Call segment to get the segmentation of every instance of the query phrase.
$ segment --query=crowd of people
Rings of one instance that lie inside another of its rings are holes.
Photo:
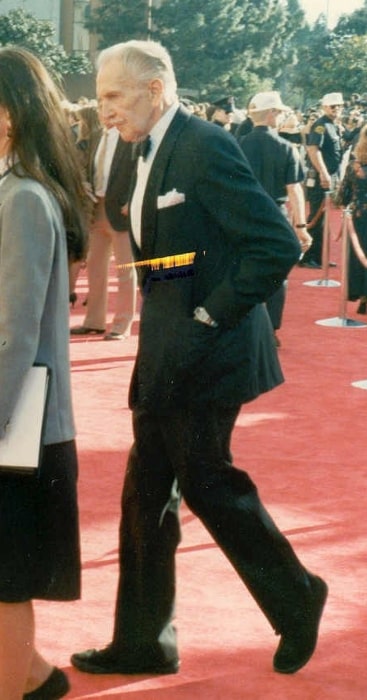
[[[241,406],[283,382],[275,333],[280,325],[288,273],[296,265],[321,267],[323,199],[335,187],[341,206],[351,206],[355,254],[350,261],[350,299],[359,301],[359,313],[366,313],[367,133],[360,98],[346,112],[341,92],[324,94],[318,107],[303,115],[285,106],[278,91],[259,92],[239,114],[231,97],[200,104],[178,98],[175,74],[168,51],[155,42],[131,41],[103,49],[97,62],[97,102],[83,99],[75,106],[64,100],[40,61],[24,49],[0,48],[0,384],[0,441],[5,438],[26,373],[36,362],[50,366],[51,378],[39,477],[30,480],[9,471],[1,475],[0,524],[3,545],[0,560],[0,697],[4,700],[54,700],[69,692],[68,676],[43,658],[36,649],[33,599],[74,600],[80,596],[80,555],[76,488],[77,464],[69,369],[69,336],[99,335],[106,340],[122,340],[129,335],[135,311],[136,284],[142,293],[138,349],[129,394],[134,434],[123,487],[118,579],[113,637],[107,647],[73,653],[71,663],[81,671],[94,674],[176,674],[180,665],[174,621],[175,597],[175,553],[180,537],[179,510],[182,497],[212,535],[280,639],[273,660],[274,671],[291,675],[308,663],[315,649],[328,587],[321,577],[307,570],[265,509],[250,475],[233,464],[229,441]],[[69,302],[75,303],[77,275],[82,264],[87,266],[88,290],[84,323],[69,330]],[[109,263],[113,252],[118,284],[115,313],[110,330],[106,328]],[[193,251],[178,273],[174,261],[188,256]]]
[[[297,235],[306,234],[308,245],[303,247],[301,266],[320,270],[322,265],[325,193],[330,191],[334,204],[350,207],[353,212],[352,222],[355,230],[351,238],[351,253],[348,271],[348,300],[358,302],[357,313],[365,313],[367,309],[367,275],[363,255],[367,249],[365,227],[361,220],[361,213],[364,209],[364,177],[360,168],[357,181],[356,169],[347,166],[355,159],[355,149],[366,119],[367,95],[354,94],[345,102],[341,93],[329,93],[305,111],[282,104],[281,109],[276,111],[276,119],[270,129],[293,147],[289,153],[297,168],[297,202],[288,181],[289,173],[277,167],[277,187],[285,185],[288,189],[279,199],[285,213],[294,222]],[[130,262],[126,217],[120,215],[127,201],[130,179],[134,169],[134,149],[125,146],[126,157],[124,162],[117,160],[111,174],[111,151],[107,158],[104,189],[97,194],[100,206],[90,203],[90,246],[87,269],[89,289],[87,314],[82,325],[71,329],[72,335],[101,335],[107,340],[120,340],[129,336],[135,309],[136,279],[133,267],[127,268],[125,263]],[[77,103],[64,102],[75,138],[91,200],[95,199],[98,147],[99,140],[104,132],[99,118],[97,101],[81,97]],[[238,108],[233,97],[229,96],[207,102],[196,102],[187,97],[181,97],[180,102],[189,112],[230,132],[244,151],[244,137],[253,131],[259,132],[250,101],[246,109]],[[110,331],[106,332],[107,296],[107,283],[111,253],[114,255],[118,281],[116,312]],[[286,286],[286,281],[273,300],[267,302],[277,345],[281,344],[277,332],[281,326]],[[82,263],[78,262],[70,270],[70,301],[74,304],[76,300],[75,283]],[[307,215],[298,213],[301,199],[298,183],[302,184]],[[267,173],[273,170],[269,164],[272,154],[264,147],[264,158],[267,162]],[[117,131],[112,129],[115,144],[122,150]],[[120,181],[122,169],[125,173],[125,182]],[[105,208],[114,209],[107,218]],[[353,187],[351,181],[351,172],[355,174]],[[259,95],[273,95],[279,93],[267,92]],[[320,179],[320,167],[325,177]],[[325,134],[317,135],[325,127]],[[259,168],[254,172],[259,179]],[[296,229],[305,223],[302,231]],[[327,162],[318,163],[320,157]],[[341,104],[330,104],[336,100]]]

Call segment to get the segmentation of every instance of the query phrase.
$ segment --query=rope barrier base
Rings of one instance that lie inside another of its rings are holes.
[[[340,317],[331,318],[315,321],[316,324],[325,326],[334,327],[348,327],[359,328],[366,327],[367,325],[366,323],[353,319],[344,318]]]
[[[351,386],[355,387],[360,389],[367,390],[367,380],[362,380],[360,381],[352,382]]]
[[[341,283],[335,280],[327,279],[321,279],[319,280],[315,280],[311,281],[303,282],[304,286],[310,286],[329,287],[339,287]]]

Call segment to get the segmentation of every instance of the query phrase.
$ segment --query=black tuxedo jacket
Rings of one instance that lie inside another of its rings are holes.
[[[233,405],[248,401],[283,381],[268,315],[263,303],[278,288],[300,256],[300,248],[297,238],[283,215],[255,178],[235,139],[225,131],[179,108],[155,156],[145,193],[142,215],[142,244],[140,250],[130,235],[136,261],[142,261],[195,251],[194,263],[184,276],[172,270],[163,274],[151,273],[149,265],[138,267],[144,298],[141,315],[138,351],[130,391],[130,403],[169,413],[174,405],[190,405],[191,401],[217,402],[223,405]],[[196,306],[203,306],[218,323],[218,328],[213,328],[192,319]]]

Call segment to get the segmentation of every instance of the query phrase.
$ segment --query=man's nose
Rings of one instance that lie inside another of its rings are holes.
[[[112,115],[113,111],[110,103],[106,100],[101,100],[100,104],[99,105],[99,110],[101,117],[104,121],[109,119]]]

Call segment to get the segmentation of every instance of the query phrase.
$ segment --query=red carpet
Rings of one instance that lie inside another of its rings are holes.
[[[165,677],[97,676],[83,674],[70,667],[69,654],[93,646],[105,646],[111,639],[117,571],[117,539],[120,493],[128,448],[131,442],[131,417],[127,405],[127,391],[137,343],[138,319],[131,338],[123,342],[106,342],[99,339],[71,340],[72,374],[80,463],[80,500],[83,566],[83,599],[73,604],[36,603],[39,645],[50,660],[67,670],[73,687],[68,697],[78,700],[133,698],[137,700],[223,700],[360,700],[367,697],[366,644],[367,613],[366,604],[366,565],[367,531],[365,512],[367,483],[366,450],[366,391],[352,386],[352,381],[367,380],[367,328],[323,327],[314,321],[338,316],[341,288],[307,287],[302,282],[320,278],[320,272],[298,268],[291,273],[285,316],[280,336],[282,343],[280,352],[286,384],[243,409],[233,437],[233,451],[236,464],[246,469],[256,481],[265,504],[306,565],[327,580],[330,592],[322,623],[318,648],[309,665],[293,676],[282,676],[272,672],[272,657],[278,641],[265,619],[205,530],[186,508],[182,508],[182,542],[177,555],[178,592],[177,619],[182,667],[179,674]],[[82,321],[85,308],[80,304],[87,292],[83,276],[78,285],[79,300],[71,313],[73,324]],[[332,258],[339,260],[339,244],[333,243]],[[358,318],[355,313],[355,304],[348,305],[348,317]],[[329,276],[339,280],[340,266]],[[113,280],[111,276],[111,312],[113,305]]]

